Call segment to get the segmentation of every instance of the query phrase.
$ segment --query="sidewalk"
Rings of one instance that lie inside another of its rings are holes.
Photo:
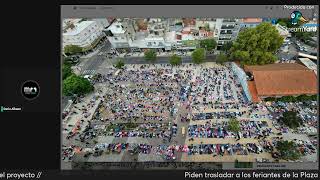
[[[175,54],[182,57],[187,56],[191,56],[192,52],[187,52],[183,54],[178,52],[164,52],[158,53],[157,51],[157,57],[169,57],[173,55],[174,54]],[[119,54],[118,58],[119,57],[144,57],[144,53],[143,52],[139,53],[141,52],[138,52],[134,53],[125,53]]]

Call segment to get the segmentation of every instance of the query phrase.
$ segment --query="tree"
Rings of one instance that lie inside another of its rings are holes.
[[[71,55],[83,52],[83,48],[80,47],[75,45],[68,45],[64,47],[64,51],[66,55],[67,54]]]
[[[205,58],[205,50],[206,49],[200,48],[197,49],[192,52],[192,61],[197,64],[199,64],[203,62]]]
[[[78,76],[74,74],[72,74],[63,81],[63,94],[67,96],[74,95],[72,94],[82,95],[90,92],[93,91],[94,88],[92,84],[86,79],[82,77]]]
[[[283,26],[290,28],[294,27],[298,27],[302,25],[304,23],[300,21],[299,20],[298,24],[294,25],[292,24],[290,19],[288,18],[279,18],[276,23]]]
[[[306,42],[312,40],[312,36],[314,36],[314,32],[293,32],[293,35],[298,39],[304,42]]]
[[[147,61],[154,63],[156,59],[156,55],[157,57],[155,50],[147,50],[146,52],[145,50],[144,56]]]
[[[172,66],[176,66],[181,64],[182,62],[181,61],[181,57],[175,54],[171,56],[170,59],[170,63]]]
[[[124,65],[124,63],[123,59],[119,58],[118,60],[117,58],[116,64],[115,62],[114,67],[118,69],[122,69]]]
[[[234,118],[230,119],[230,120],[228,124],[228,130],[232,131],[232,132],[236,133],[240,131],[240,124],[238,120]]]
[[[207,31],[210,31],[210,28],[209,23],[205,23],[204,25],[204,29]]]
[[[227,62],[228,58],[226,54],[222,53],[220,53],[217,57],[217,61],[216,59],[217,63],[222,64],[226,62]]]
[[[69,64],[63,64],[62,69],[62,78],[63,80],[70,76],[72,73],[71,65]]]
[[[265,22],[253,28],[249,28],[239,32],[238,37],[234,42],[230,50],[231,56],[234,60],[240,60],[241,64],[256,65],[262,65],[267,64],[274,63],[277,59],[275,55],[276,51],[280,48],[283,43],[283,37],[279,33],[277,29],[269,23]]]
[[[212,38],[210,39],[208,39],[200,40],[200,47],[203,48],[204,48],[208,51],[210,51],[216,48],[217,44],[215,40]]]
[[[234,42],[230,41],[222,45],[221,50],[222,50],[227,53],[231,48],[233,43]]]
[[[284,22],[280,21],[278,24],[282,26],[287,27],[288,25]]]
[[[293,128],[294,129],[298,127],[302,124],[302,120],[298,117],[296,112],[292,111],[287,111],[283,113],[281,118],[280,119],[284,124],[290,128]]]
[[[276,147],[280,154],[280,158],[282,159],[289,160],[296,160],[300,158],[301,157],[301,153],[298,151],[297,146],[294,142],[290,141],[280,141],[278,142]]]

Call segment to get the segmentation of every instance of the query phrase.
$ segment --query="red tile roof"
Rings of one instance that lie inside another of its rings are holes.
[[[259,70],[257,71],[253,71],[253,75],[258,96],[274,96],[278,95],[285,96],[291,95],[308,94],[317,94],[317,78],[313,71],[309,70],[272,70],[274,71],[269,70],[263,71]]]
[[[250,66],[244,66],[244,71],[252,73],[254,78],[254,82],[248,82],[249,91],[250,91],[253,101],[258,100],[255,96],[284,96],[306,94],[317,94],[317,76],[310,70],[304,66],[296,63],[279,63],[277,64],[260,65]]]
[[[252,102],[257,103],[261,101],[261,100],[258,95],[256,88],[255,83],[254,81],[247,81],[248,87],[251,95],[252,101]]]
[[[291,70],[307,70],[309,69],[304,66],[296,63],[274,63],[276,64],[259,65],[255,65],[251,66],[245,65],[244,68],[245,71],[250,71],[248,72],[257,71],[261,71],[270,70],[274,71]]]
[[[261,23],[262,21],[262,19],[260,18],[244,18],[242,21],[242,22],[247,23]]]

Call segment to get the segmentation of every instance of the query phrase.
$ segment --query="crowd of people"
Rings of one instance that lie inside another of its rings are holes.
[[[70,159],[78,152],[86,151],[86,156],[93,155],[98,156],[105,152],[120,152],[127,151],[132,154],[158,154],[166,160],[175,160],[178,152],[186,153],[190,155],[204,154],[221,155],[247,155],[251,153],[273,152],[276,142],[271,142],[265,139],[273,133],[267,122],[259,119],[270,118],[270,114],[264,114],[259,112],[266,110],[263,105],[255,104],[246,101],[241,87],[229,66],[220,66],[208,68],[201,65],[200,72],[196,65],[184,64],[177,69],[169,65],[161,64],[159,65],[131,65],[122,70],[109,69],[108,73],[95,77],[94,82],[103,84],[107,90],[103,95],[100,91],[102,99],[91,121],[77,137],[79,141],[86,143],[82,148],[74,145],[63,148],[63,159]],[[255,143],[217,144],[173,145],[171,139],[176,136],[179,128],[175,121],[176,118],[184,122],[191,120],[198,124],[188,125],[188,137],[193,138],[234,138],[238,140],[242,138],[257,138],[259,143]],[[100,135],[111,136],[117,140],[126,137],[156,138],[164,140],[162,144],[154,145],[143,143],[138,144],[122,143],[99,143],[87,143]],[[87,106],[73,106],[87,117],[91,115],[88,110],[94,106],[97,98],[93,98]],[[240,131],[236,133],[230,130],[228,120],[235,117],[239,121]],[[282,112],[287,111],[288,104],[278,104],[268,111]],[[314,119],[300,113],[304,117],[304,121],[312,126],[316,126]],[[187,110],[187,114],[177,116],[177,109],[183,107]],[[132,123],[136,125],[130,128],[120,124]],[[301,111],[298,105],[292,105],[294,110]],[[200,120],[210,120],[203,124]],[[303,147],[309,148],[308,144],[304,143]],[[105,124],[99,129],[97,125]],[[111,124],[113,128],[107,128]]]
[[[305,102],[272,102],[270,106],[267,106],[267,108],[272,114],[271,118],[276,121],[274,123],[278,125],[276,126],[281,126],[278,121],[284,112],[291,111],[297,112],[298,117],[302,120],[303,124],[303,126],[298,128],[296,131],[300,134],[317,134],[318,123],[317,116],[317,103],[314,101],[309,101]]]
[[[239,139],[244,138],[257,138],[269,136],[272,132],[272,128],[268,128],[268,124],[264,121],[239,120],[240,124],[240,131],[237,133],[230,131],[228,125],[228,121],[224,121],[221,123],[211,123],[208,120],[205,124],[201,125],[197,124],[193,125],[189,125],[188,129],[188,133],[189,137],[200,138],[235,138]]]
[[[143,123],[139,125],[137,126],[139,127],[129,130],[124,127],[125,126],[118,125],[116,124],[111,126],[115,126],[115,128],[111,130],[106,133],[107,136],[122,137],[136,137],[151,138],[158,137],[156,138],[170,139],[177,134],[177,124],[173,124],[173,125],[169,127],[168,123]]]
[[[234,77],[232,72],[230,68],[226,67],[218,67],[214,68],[202,68],[200,75],[195,78],[194,82],[191,83],[191,91],[190,93],[192,97],[192,106],[193,110],[196,110],[212,108],[215,106],[215,102],[231,103],[234,104],[236,103],[241,104],[245,104],[246,102],[242,94],[240,85]]]
[[[241,117],[242,115],[246,114],[246,111],[236,111],[232,112],[228,111],[223,111],[221,112],[202,113],[194,113],[192,116],[192,120],[199,120],[216,119],[225,119]]]
[[[107,110],[109,110],[111,115],[108,120],[112,121],[123,120],[142,119],[146,121],[152,120],[167,121],[171,114],[173,115],[174,106],[177,101],[180,88],[179,87],[179,83],[183,78],[180,74],[174,73],[172,69],[167,68],[157,69],[147,69],[142,68],[138,69],[132,69],[121,72],[115,76],[114,74],[108,75],[102,78],[108,84],[110,91],[104,96],[105,100],[101,105]],[[171,77],[172,73],[176,77]]]
[[[219,155],[223,156],[224,155],[247,155],[251,153],[255,153],[258,154],[263,152],[263,150],[261,146],[254,143],[250,143],[244,144],[236,143],[238,144],[204,144],[189,146],[188,149],[188,155],[207,154],[213,154],[214,156]]]

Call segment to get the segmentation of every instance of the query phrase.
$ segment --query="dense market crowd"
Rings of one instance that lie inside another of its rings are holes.
[[[313,134],[317,134],[318,123],[317,116],[317,103],[316,101],[296,102],[282,102],[278,101],[280,102],[272,102],[271,105],[267,106],[267,109],[272,113],[271,118],[277,121],[274,123],[278,125],[276,126],[280,126],[279,124],[279,120],[282,114],[287,111],[292,111],[297,112],[299,117],[300,117],[303,122],[303,127],[299,127],[297,130],[298,133]]]
[[[221,123],[210,123],[209,121],[202,125],[189,125],[188,129],[188,133],[189,137],[206,138],[235,138],[239,139],[244,138],[257,138],[269,136],[272,132],[272,128],[268,128],[268,124],[264,121],[255,121],[243,120],[239,120],[240,124],[240,131],[236,133],[229,130],[227,121],[225,121]]]
[[[264,152],[273,152],[278,140],[270,141],[265,138],[274,133],[266,121],[260,119],[277,118],[278,114],[291,109],[300,112],[299,114],[309,126],[316,127],[317,119],[307,113],[315,113],[316,107],[307,108],[298,103],[291,104],[283,103],[272,104],[268,108],[273,114],[257,112],[268,112],[264,105],[247,102],[243,94],[241,86],[235,77],[230,67],[226,66],[220,66],[208,68],[201,65],[198,74],[195,68],[200,66],[184,64],[178,68],[174,68],[168,65],[161,64],[159,65],[133,65],[122,70],[109,69],[108,73],[99,75],[94,79],[94,83],[103,83],[107,89],[106,93],[98,92],[99,96],[95,96],[90,101],[87,106],[74,105],[75,110],[64,113],[63,117],[80,112],[84,118],[92,115],[88,110],[94,106],[98,97],[102,98],[92,118],[81,133],[71,133],[67,138],[75,136],[76,140],[86,144],[82,147],[74,145],[63,147],[63,160],[71,160],[74,155],[83,152],[86,158],[91,155],[99,156],[105,153],[120,153],[126,151],[132,154],[154,154],[159,155],[165,160],[176,160],[178,152],[194,155],[210,154],[214,156],[258,154]],[[244,143],[228,144],[230,143],[180,145],[172,144],[171,139],[177,136],[179,127],[177,123],[172,123],[177,117],[184,123],[189,120],[200,124],[187,125],[187,133],[190,138],[234,138],[238,140],[242,138],[255,138],[260,143]],[[162,144],[156,145],[151,145],[147,143],[88,143],[99,136],[111,136],[117,140],[125,137],[155,138],[164,140]],[[297,140],[301,153],[315,153],[314,147],[317,141],[306,142]],[[239,122],[240,131],[236,133],[230,130],[228,120],[235,117]],[[183,115],[177,116],[178,107],[184,104],[189,116]],[[80,120],[75,128],[79,130],[84,120]],[[201,120],[207,120],[206,124],[201,124]],[[127,124],[135,124],[127,128]],[[81,102],[81,97],[76,100]],[[96,125],[105,125],[100,127]]]

